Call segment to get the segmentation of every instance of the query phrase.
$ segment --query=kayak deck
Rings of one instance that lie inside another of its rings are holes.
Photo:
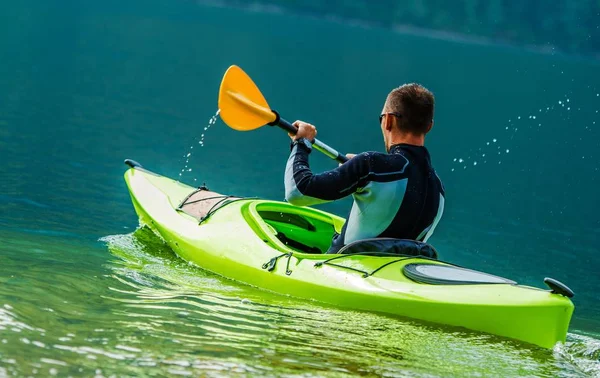
[[[568,298],[548,291],[504,282],[492,284],[426,284],[407,277],[405,272],[410,264],[428,264],[452,268],[452,264],[417,256],[376,256],[366,253],[342,255],[325,255],[333,234],[341,229],[345,219],[316,209],[293,206],[284,202],[226,197],[205,190],[195,191],[194,188],[137,167],[128,170],[125,175],[135,209],[141,221],[161,237],[180,257],[203,268],[229,278],[275,292],[361,310],[374,311],[480,331],[511,338],[549,348],[559,341],[564,341],[574,306]]]
[[[231,201],[240,199],[240,197],[229,196],[214,192],[202,187],[191,192],[181,203],[178,207],[178,209],[195,218],[201,221],[210,213],[217,210]]]

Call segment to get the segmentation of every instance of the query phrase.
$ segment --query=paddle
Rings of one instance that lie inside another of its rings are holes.
[[[230,127],[236,130],[245,131],[253,130],[261,127],[265,125],[278,126],[293,135],[297,133],[297,128],[287,121],[281,118],[277,112],[271,109],[260,91],[252,80],[240,67],[232,65],[227,70],[222,80],[219,92],[218,105],[222,120]],[[313,147],[327,156],[342,163],[346,162],[348,158],[329,146],[316,139],[313,141]]]

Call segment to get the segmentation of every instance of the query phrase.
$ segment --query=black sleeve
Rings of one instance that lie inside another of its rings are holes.
[[[308,158],[310,151],[307,147],[301,144],[297,144],[293,148],[287,163],[285,177],[286,199],[290,203],[303,206],[339,199],[351,194],[368,183],[371,161],[371,153],[367,152],[355,156],[335,169],[314,175],[309,166]]]

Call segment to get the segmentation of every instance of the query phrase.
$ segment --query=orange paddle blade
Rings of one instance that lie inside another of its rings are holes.
[[[277,116],[271,109],[260,91],[250,77],[238,66],[232,65],[227,70],[222,80],[219,92],[218,105],[222,120],[230,127],[236,130],[247,131],[255,129],[274,121]]]

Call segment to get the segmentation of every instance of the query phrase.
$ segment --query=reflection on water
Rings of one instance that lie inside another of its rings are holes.
[[[0,304],[0,375],[139,375],[151,372],[158,375],[192,375],[219,376],[225,375],[296,376],[463,376],[486,375],[511,376],[524,375],[573,377],[584,373],[599,374],[600,341],[590,336],[570,334],[568,342],[552,351],[530,347],[489,335],[433,326],[376,314],[351,311],[273,294],[231,281],[188,265],[179,259],[148,230],[142,229],[132,234],[110,236],[102,239],[113,257],[100,274],[84,281],[80,277],[100,260],[89,248],[80,247],[76,253],[90,253],[88,263],[82,266],[68,265],[64,259],[74,249],[59,251],[66,246],[52,246],[52,259],[42,257],[38,266],[23,266],[12,253],[24,247],[7,248],[10,268],[22,274],[1,278],[0,297],[9,297],[14,305]],[[67,265],[54,275],[38,276],[39,267],[50,263]],[[30,285],[35,278],[45,284]],[[39,298],[44,298],[43,308],[38,308]]]

